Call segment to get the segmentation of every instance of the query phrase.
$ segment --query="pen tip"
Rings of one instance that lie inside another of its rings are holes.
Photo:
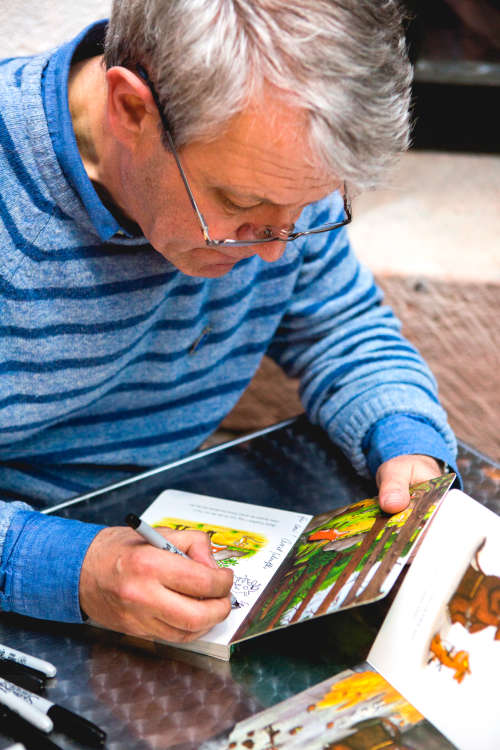
[[[140,524],[140,520],[138,516],[132,513],[129,513],[126,517],[125,522],[134,529],[138,529],[137,528]]]

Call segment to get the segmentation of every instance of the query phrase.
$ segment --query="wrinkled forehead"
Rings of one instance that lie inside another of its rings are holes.
[[[311,202],[310,195],[314,194],[313,200],[318,199],[338,188],[341,184],[338,178],[321,165],[320,159],[311,149],[309,135],[309,119],[305,111],[289,104],[279,98],[268,95],[250,105],[231,119],[218,137],[208,142],[197,142],[184,147],[181,153],[188,161],[191,169],[196,169],[199,175],[210,185],[229,185],[240,191],[249,191],[278,203],[300,203]]]

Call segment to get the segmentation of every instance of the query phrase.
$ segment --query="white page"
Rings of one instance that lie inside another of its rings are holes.
[[[472,618],[474,612],[493,623],[473,633],[458,622],[451,622],[449,602],[482,541],[486,538],[485,546],[477,554],[483,573],[500,577],[500,517],[458,490],[451,490],[432,522],[369,654],[368,661],[380,673],[461,750],[495,750],[500,747],[500,690],[498,684],[500,669],[500,640],[495,640],[496,629],[500,627],[500,618],[494,612],[500,612],[498,604],[493,604],[493,614],[486,617],[479,612],[477,597],[471,605],[466,604]],[[454,649],[457,664],[463,661],[458,652],[467,652],[470,671],[459,681],[453,676],[461,672],[435,661],[429,662],[431,639],[436,633],[440,634],[441,641],[448,650]],[[496,588],[497,603],[500,597],[500,581],[490,581]]]
[[[265,537],[267,541],[261,549],[250,557],[243,557],[231,568],[234,572],[233,592],[241,606],[232,610],[228,617],[203,636],[203,641],[224,644],[228,643],[245,618],[312,517],[310,515],[175,490],[165,490],[149,507],[140,518],[152,525],[158,524],[163,518],[174,518],[232,528]]]

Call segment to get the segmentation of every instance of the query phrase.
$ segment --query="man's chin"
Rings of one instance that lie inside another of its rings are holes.
[[[225,275],[231,271],[240,259],[230,257],[220,251],[205,247],[194,247],[189,250],[174,251],[170,248],[158,251],[160,254],[180,271],[189,276],[207,278],[217,278]]]
[[[200,268],[199,272],[192,275],[195,275],[207,278],[217,278],[225,275],[231,271],[234,267],[236,265],[236,261],[228,263],[208,264]]]
[[[193,263],[189,270],[190,262],[187,263],[185,273],[206,278],[217,278],[225,275],[231,271],[237,263],[239,259],[229,257],[219,251],[209,250],[207,254],[207,248],[197,248],[191,256]],[[208,255],[208,257],[203,256]]]

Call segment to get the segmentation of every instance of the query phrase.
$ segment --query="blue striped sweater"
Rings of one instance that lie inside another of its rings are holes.
[[[242,261],[227,275],[216,280],[184,276],[141,238],[131,237],[101,203],[84,171],[73,133],[67,100],[67,75],[73,54],[98,54],[103,25],[98,24],[55,52],[28,58],[0,61],[0,595],[0,608],[40,617],[79,621],[78,578],[85,551],[100,527],[41,515],[22,500],[41,508],[114,479],[130,465],[148,467],[194,452],[235,404],[267,351],[291,376],[300,378],[302,398],[310,420],[323,426],[361,472],[375,471],[380,462],[400,453],[427,453],[452,463],[456,444],[437,397],[435,380],[417,352],[400,334],[400,325],[385,305],[370,273],[356,261],[344,230],[290,243],[281,259],[268,266],[258,256]],[[305,227],[333,221],[343,208],[338,195],[308,207],[298,222]]]

